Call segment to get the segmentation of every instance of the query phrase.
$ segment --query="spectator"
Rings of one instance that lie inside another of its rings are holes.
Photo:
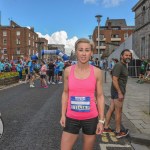
[[[146,72],[146,69],[147,63],[144,56],[141,58],[140,72],[139,76],[139,80],[136,82],[141,84],[144,83],[144,76]]]

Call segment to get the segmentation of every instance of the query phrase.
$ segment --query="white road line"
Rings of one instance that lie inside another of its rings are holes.
[[[0,119],[0,139],[3,133],[3,124],[1,118]]]
[[[115,148],[123,147],[130,148],[131,146],[132,145],[127,145],[113,144],[100,144],[100,146],[101,150],[107,150],[108,147],[117,147]]]

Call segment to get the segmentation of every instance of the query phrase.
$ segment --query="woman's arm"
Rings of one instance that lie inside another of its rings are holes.
[[[95,69],[96,80],[97,78],[96,83],[96,93],[97,105],[98,113],[99,121],[97,127],[96,133],[99,134],[101,134],[103,131],[103,126],[105,118],[104,115],[105,102],[104,100],[103,89],[102,84],[103,86],[103,80],[102,71],[98,68]]]
[[[68,79],[70,67],[69,67],[65,69],[64,74],[64,87],[62,95],[62,105],[61,118],[60,122],[61,126],[65,127],[66,114],[68,102],[68,93],[69,95],[68,88]]]

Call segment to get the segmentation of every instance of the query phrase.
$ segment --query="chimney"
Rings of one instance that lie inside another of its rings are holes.
[[[31,27],[30,30],[34,32],[34,27]]]
[[[111,21],[108,21],[108,30],[111,30]]]

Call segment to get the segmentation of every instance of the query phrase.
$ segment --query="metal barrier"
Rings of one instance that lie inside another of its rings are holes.
[[[128,66],[128,76],[138,78],[140,73],[140,66]]]

